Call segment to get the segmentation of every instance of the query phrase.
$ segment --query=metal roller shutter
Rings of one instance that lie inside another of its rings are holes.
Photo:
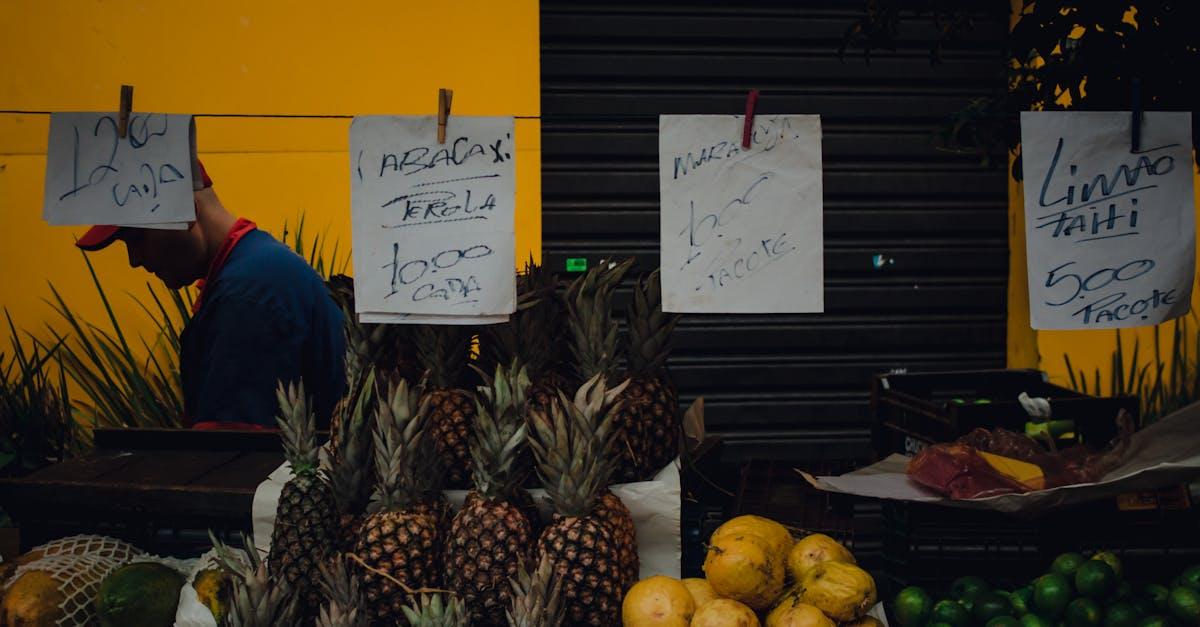
[[[974,98],[1005,89],[1000,52],[1007,32],[1007,13],[979,14],[974,31],[945,48],[942,64],[931,67],[927,53],[934,30],[928,18],[906,20],[897,51],[876,51],[868,64],[857,50],[839,60],[837,50],[846,27],[861,13],[862,0],[817,3],[675,2],[604,3],[543,0],[541,7],[543,242],[545,263],[562,271],[567,258],[637,255],[641,272],[655,267],[658,254],[657,116],[662,113],[739,113],[749,88],[760,88],[759,113],[816,113],[822,115],[825,177],[826,313],[819,315],[687,316],[680,326],[670,366],[685,402],[704,394],[710,429],[746,443],[821,442],[829,450],[866,443],[868,378],[880,372],[1002,367],[1004,362],[1007,258],[1006,171],[981,166],[976,159],[936,150],[930,141],[945,117]]]

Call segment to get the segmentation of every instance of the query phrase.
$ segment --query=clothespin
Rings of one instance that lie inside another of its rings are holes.
[[[742,145],[742,149],[749,149],[751,145],[753,126],[753,121],[756,103],[759,95],[759,89],[751,89],[748,94],[746,99]]]
[[[1139,78],[1132,78],[1132,98],[1131,143],[1131,153],[1138,153],[1140,149],[1141,129],[1143,117],[1142,105],[1140,96],[1141,82]]]
[[[438,109],[437,138],[439,144],[444,144],[448,117],[450,113],[452,100],[453,91],[448,89],[440,88],[438,96]]]
[[[120,97],[118,115],[118,133],[120,138],[125,138],[127,135],[127,131],[132,108],[133,86],[129,85],[122,85],[120,89]]]

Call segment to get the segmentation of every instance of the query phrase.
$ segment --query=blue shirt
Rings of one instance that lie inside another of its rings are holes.
[[[345,344],[342,313],[330,296],[323,281],[307,262],[269,234],[255,229],[242,236],[215,277],[206,286],[202,305],[181,334],[181,374],[186,416],[194,423],[211,421],[251,423],[274,427],[279,411],[276,391],[279,381],[290,382],[302,379],[320,425],[327,425],[334,405],[345,392],[344,363]]]

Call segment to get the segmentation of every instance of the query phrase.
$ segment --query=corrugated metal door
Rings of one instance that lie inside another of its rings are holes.
[[[974,31],[945,49],[942,64],[931,67],[928,52],[935,28],[927,17],[904,22],[898,51],[876,51],[868,64],[857,50],[840,60],[837,51],[843,32],[860,14],[863,0],[813,3],[707,2],[644,2],[628,4],[542,0],[543,247],[546,263],[562,271],[566,258],[636,255],[643,270],[656,266],[659,243],[657,148],[658,113],[740,113],[748,88],[762,89],[759,113],[820,113],[824,132],[826,313],[819,315],[687,316],[681,325],[671,368],[685,402],[704,394],[710,429],[748,442],[864,443],[868,421],[867,394],[870,376],[901,367],[910,371],[1003,367],[1007,264],[1005,168],[984,168],[976,159],[936,150],[931,139],[945,117],[974,98],[1005,89],[1000,51],[1007,29],[1007,14],[979,15]]]

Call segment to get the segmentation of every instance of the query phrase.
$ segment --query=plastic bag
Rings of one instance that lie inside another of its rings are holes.
[[[215,549],[209,551],[196,560],[194,565],[188,575],[181,591],[179,604],[176,616],[175,627],[217,627],[217,623],[209,608],[201,603],[193,584],[197,575],[204,570],[217,566]]]

